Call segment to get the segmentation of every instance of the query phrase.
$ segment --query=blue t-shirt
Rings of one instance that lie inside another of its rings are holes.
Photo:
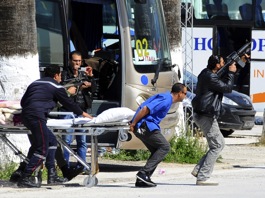
[[[145,106],[150,110],[150,113],[139,121],[136,125],[137,128],[139,128],[144,121],[145,121],[150,131],[159,130],[160,130],[160,128],[159,124],[161,121],[167,114],[173,102],[172,97],[170,92],[167,92],[163,93],[157,94],[149,98],[144,102],[143,102],[137,110],[132,120],[133,121],[135,117],[141,109]]]

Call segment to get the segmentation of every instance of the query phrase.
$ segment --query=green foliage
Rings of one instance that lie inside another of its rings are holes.
[[[196,137],[185,136],[181,136],[179,137],[175,137],[171,140],[170,145],[171,143],[171,149],[169,153],[164,160],[166,162],[188,163],[193,163],[191,164],[197,163],[200,159],[205,153],[206,152],[206,148],[204,144],[200,142],[198,138]]]
[[[3,167],[0,167],[0,179],[5,180],[9,180],[10,177],[12,173],[16,170],[17,166],[17,164],[15,163],[9,163],[11,164],[7,164]]]
[[[200,141],[200,137],[194,137],[190,135],[190,132],[188,132],[184,135],[179,136],[181,137],[175,137],[170,141],[171,149],[170,151],[164,160],[165,162],[180,163],[197,163],[200,159],[205,153],[207,148],[205,144],[201,142]],[[114,154],[108,153],[104,154],[104,158],[119,160],[126,161],[137,161],[146,160],[150,157],[150,152],[146,150],[121,150],[119,154]]]
[[[19,164],[13,163],[9,163],[11,164],[7,164],[3,167],[0,167],[0,179],[3,180],[9,180],[9,179],[14,171],[17,169],[18,165]],[[47,180],[48,175],[47,170],[45,167],[41,170],[42,172],[42,180]],[[58,166],[56,167],[57,175],[61,177],[62,177],[62,173]]]

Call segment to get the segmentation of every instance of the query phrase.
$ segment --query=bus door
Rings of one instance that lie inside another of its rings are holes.
[[[122,71],[123,69],[122,64],[123,58],[121,54],[122,50],[118,14],[116,1],[112,0],[102,0],[98,1],[92,0],[70,0],[68,6],[68,19],[69,39],[70,47],[69,51],[75,50],[80,51],[84,60],[83,65],[90,65],[93,69],[94,79],[97,85],[93,96],[92,108],[90,114],[97,115],[105,110],[112,107],[118,107],[121,105],[122,85]]]

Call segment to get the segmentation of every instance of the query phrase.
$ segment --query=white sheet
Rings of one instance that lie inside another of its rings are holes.
[[[70,127],[74,124],[80,124],[93,123],[95,122],[95,118],[92,119],[88,118],[77,118],[73,119],[48,119],[47,122],[47,126],[50,127],[59,127],[57,126],[66,127]]]

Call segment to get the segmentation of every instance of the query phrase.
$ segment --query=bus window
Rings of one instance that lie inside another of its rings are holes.
[[[228,15],[228,8],[227,4],[223,3],[222,4],[222,0],[213,0],[213,3],[209,3],[205,5],[206,10],[208,18],[211,19],[224,19],[228,20],[230,19]]]
[[[226,20],[249,21],[255,21],[255,27],[264,27],[265,9],[265,1],[259,0],[253,1],[255,0],[239,0],[235,1],[227,0],[195,0],[193,5],[194,15],[194,19],[203,20]],[[183,4],[187,2],[187,1],[182,0]],[[182,10],[182,14],[186,13]],[[182,17],[183,20],[186,17]],[[183,10],[184,8],[182,5]]]
[[[158,12],[158,10],[161,10],[161,3],[157,1],[151,0],[147,1],[143,1],[127,0],[127,9],[131,34],[131,40],[133,56],[133,61],[136,71],[143,73],[151,73],[155,72],[159,64],[163,64],[159,71],[167,71],[171,70],[168,64],[171,64],[171,60],[169,50],[167,44],[165,32],[165,25],[163,16],[162,18],[162,13]]]
[[[103,30],[102,47],[108,49],[117,49],[119,44],[119,32],[117,14],[115,2],[110,4],[104,4],[103,7]],[[118,59],[118,57],[114,58],[117,59]]]
[[[254,26],[258,28],[263,27],[265,27],[264,17],[263,10],[262,6],[265,6],[264,2],[262,5],[262,0],[257,0],[255,6],[253,6],[253,4],[246,3],[240,6],[239,8],[241,16],[243,20],[252,21],[254,18]],[[253,14],[253,9],[255,14],[254,16]]]
[[[61,19],[59,11],[60,11],[58,2],[45,0],[36,0],[36,13],[37,35],[37,45],[39,56],[40,67],[44,67],[48,65],[54,64],[59,65],[63,65],[63,59],[64,55],[63,50],[63,42],[61,22],[60,19]]]

